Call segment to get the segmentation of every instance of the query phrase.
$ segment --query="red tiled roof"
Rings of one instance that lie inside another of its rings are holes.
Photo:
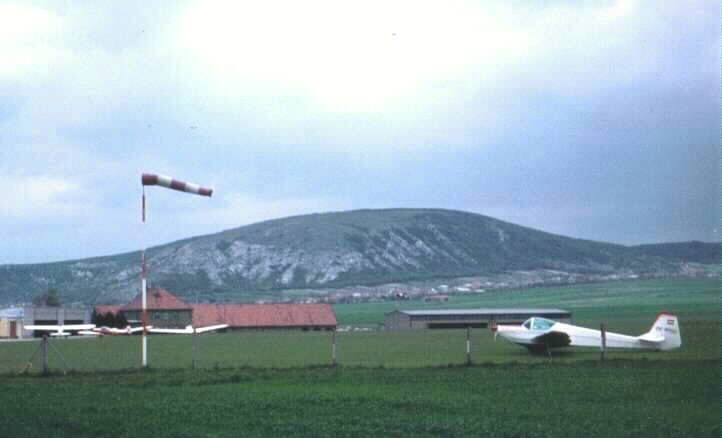
[[[336,317],[331,305],[327,304],[199,304],[189,305],[163,288],[149,288],[147,294],[147,308],[155,310],[193,310],[193,326],[202,327],[218,324],[227,324],[233,327],[245,328],[262,327],[311,327],[315,326],[326,327],[337,325]],[[124,306],[100,305],[95,307],[96,312],[102,313],[135,310],[141,310],[142,297],[139,293],[131,302]]]
[[[97,305],[99,306],[95,306],[95,312],[99,314],[104,313],[110,313],[117,314],[121,308],[123,306],[117,305]]]
[[[290,327],[333,326],[337,325],[335,314],[330,304],[193,304],[193,327],[202,327],[217,324],[227,324],[233,327]]]
[[[168,291],[162,288],[148,288],[146,296],[147,301],[146,304],[147,309],[160,310],[190,310],[191,306],[175,296]],[[142,295],[140,292],[131,302],[124,306],[122,306],[120,310],[126,311],[131,310],[141,310],[142,306]]]

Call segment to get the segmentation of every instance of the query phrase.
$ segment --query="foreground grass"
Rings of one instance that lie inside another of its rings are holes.
[[[182,437],[290,436],[295,437],[384,436],[445,436],[548,437],[571,436],[600,437],[653,437],[719,436],[720,394],[718,361],[680,361],[616,360],[603,363],[595,362],[487,365],[483,366],[403,369],[328,367],[279,369],[168,370],[47,377],[1,377],[0,416],[4,436],[43,437],[127,436]]]

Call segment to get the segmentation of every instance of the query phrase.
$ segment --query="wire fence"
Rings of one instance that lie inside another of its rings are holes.
[[[322,366],[407,367],[457,365],[501,360],[509,350],[500,342],[494,343],[492,333],[484,329],[457,329],[449,330],[376,331],[356,332],[272,330],[260,331],[234,331],[226,333],[210,333],[195,335],[149,335],[148,340],[148,367],[161,369],[180,368],[212,369],[243,367],[278,368]],[[47,338],[47,346],[39,339],[29,341],[0,343],[0,373],[41,373],[45,370],[53,372],[82,371],[105,371],[141,368],[141,335],[92,337]]]

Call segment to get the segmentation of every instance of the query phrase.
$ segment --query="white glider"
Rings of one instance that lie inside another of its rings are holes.
[[[143,331],[143,326],[133,327],[128,325],[124,328],[117,328],[102,326],[104,327],[96,328],[92,329],[94,334],[101,335],[131,335],[137,332]],[[152,328],[152,326],[147,326],[148,329]]]
[[[92,330],[82,330],[77,332],[78,335],[91,336],[102,336],[102,333]]]
[[[72,324],[70,325],[28,325],[23,328],[27,330],[51,332],[49,336],[56,337],[69,336],[73,334],[72,332],[80,333],[80,331],[91,330],[96,326],[93,324]]]
[[[542,352],[551,349],[571,346],[592,347],[600,347],[602,340],[601,331],[558,322],[540,317],[533,317],[524,322],[521,326],[498,325],[495,330],[495,337],[500,336],[508,341],[525,347],[534,352]],[[665,351],[681,347],[681,335],[677,317],[671,313],[663,312],[658,314],[657,318],[652,327],[648,332],[636,337],[606,331],[606,348],[639,349]]]
[[[175,334],[198,334],[216,330],[221,330],[230,326],[227,324],[220,324],[218,325],[209,326],[205,327],[195,328],[190,325],[187,326],[183,329],[175,329],[153,328],[149,330],[152,333]]]

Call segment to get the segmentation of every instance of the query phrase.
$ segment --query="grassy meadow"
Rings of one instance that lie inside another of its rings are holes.
[[[688,361],[682,370],[675,362],[625,361],[581,362],[574,364],[518,364],[463,367],[377,369],[348,367],[328,368],[190,370],[80,375],[48,378],[7,378],[2,381],[0,420],[4,436],[41,437],[138,437],[238,437],[285,436],[298,437],[439,436],[554,437],[719,437],[719,369],[717,361]]]
[[[617,281],[538,288],[490,290],[484,293],[451,295],[448,302],[392,301],[375,303],[341,304],[333,306],[340,325],[347,324],[376,326],[384,322],[384,314],[396,310],[501,307],[543,307],[560,308],[572,311],[574,320],[579,323],[598,325],[599,321],[640,320],[646,325],[645,318],[654,319],[657,313],[664,310],[676,313],[683,319],[711,319],[716,321],[720,319],[720,284],[718,279],[661,279],[649,280]]]
[[[671,311],[679,314],[683,348],[665,353],[621,351],[609,352],[607,361],[600,363],[597,349],[568,349],[550,357],[530,355],[521,347],[494,339],[488,330],[472,329],[472,367],[465,367],[465,330],[340,332],[336,334],[338,367],[330,367],[332,332],[261,331],[191,336],[150,336],[149,342],[150,369],[139,373],[140,337],[53,340],[49,364],[56,373],[49,377],[39,377],[40,365],[37,354],[27,375],[18,375],[38,348],[39,342],[0,343],[1,423],[7,436],[131,436],[146,432],[154,436],[409,436],[720,436],[720,297],[718,280],[648,280],[491,292],[470,296],[454,296],[443,307],[555,307],[572,310],[575,323],[595,328],[603,321],[611,331],[638,335],[648,330],[659,310]],[[383,323],[383,314],[396,308],[442,307],[438,303],[391,302],[335,306],[339,325]],[[72,370],[66,377],[57,372],[64,368]],[[196,370],[191,370],[195,350]]]

